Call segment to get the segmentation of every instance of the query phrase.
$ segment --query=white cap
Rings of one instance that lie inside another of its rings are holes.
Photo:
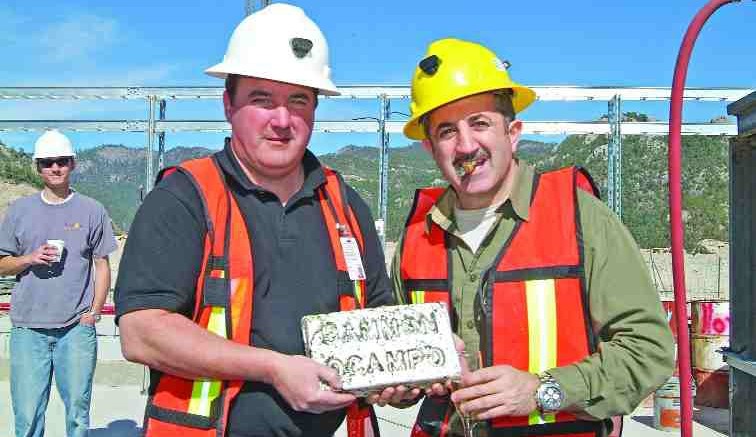
[[[66,136],[56,129],[47,130],[47,131],[39,137],[35,143],[34,150],[33,159],[51,158],[58,157],[75,157],[72,144]]]
[[[229,41],[228,47],[222,62],[205,70],[206,74],[223,79],[229,74],[234,74],[284,82],[318,89],[321,95],[339,95],[337,88],[330,78],[329,53],[327,42],[319,27],[307,16],[301,8],[282,3],[274,3],[246,17],[235,29]]]

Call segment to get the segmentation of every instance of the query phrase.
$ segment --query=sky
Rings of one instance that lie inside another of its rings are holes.
[[[671,86],[674,64],[686,28],[705,1],[677,0],[509,2],[482,0],[472,2],[385,0],[376,3],[357,0],[292,1],[320,25],[329,42],[333,81],[338,85],[408,85],[413,71],[430,41],[449,36],[481,42],[512,63],[510,74],[515,81],[530,85],[624,86]],[[64,2],[7,0],[0,4],[0,86],[221,86],[223,82],[203,74],[204,69],[222,60],[231,31],[245,15],[244,0],[222,0],[210,2],[160,1],[97,2],[74,0]],[[695,46],[686,81],[687,87],[723,87],[756,88],[756,34],[752,30],[756,17],[756,2],[745,1],[721,7],[704,26]],[[0,101],[0,119],[60,120],[65,119],[147,119],[147,104],[142,101]],[[524,120],[593,120],[607,112],[606,102],[538,102],[520,116]],[[378,101],[341,99],[322,103],[315,118],[321,120],[341,120],[378,116]],[[223,119],[221,101],[205,100],[197,102],[168,101],[167,119]],[[140,133],[71,133],[71,137],[79,150],[107,143],[144,148],[147,135]],[[377,145],[376,134],[314,134],[310,148],[317,153],[332,152],[346,144]],[[222,134],[167,134],[166,147],[202,145],[217,148],[222,144]],[[685,104],[684,120],[703,122],[726,113],[726,103],[694,103]],[[645,112],[660,120],[668,120],[668,103],[624,102],[623,111]],[[0,140],[13,147],[30,150],[38,133],[0,132]],[[391,135],[391,147],[407,145],[410,141],[399,134]],[[394,100],[392,110],[407,113],[407,100]],[[558,142],[558,136],[533,138]]]

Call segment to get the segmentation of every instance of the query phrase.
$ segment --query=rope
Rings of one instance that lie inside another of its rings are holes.
[[[410,430],[412,429],[412,426],[409,426],[405,424],[396,422],[385,418],[383,417],[377,416],[377,420],[383,421],[396,426]]]

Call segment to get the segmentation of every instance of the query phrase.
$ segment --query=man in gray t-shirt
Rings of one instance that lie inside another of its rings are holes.
[[[45,186],[40,193],[19,199],[10,205],[0,230],[0,275],[15,275],[18,280],[11,297],[11,321],[13,325],[10,338],[11,390],[16,436],[43,436],[45,415],[53,373],[66,410],[66,432],[69,437],[86,436],[89,425],[89,412],[92,379],[97,355],[97,344],[95,328],[110,287],[110,270],[108,255],[117,248],[106,209],[97,201],[73,191],[70,186],[70,174],[75,167],[75,155],[69,139],[56,130],[45,132],[36,142],[34,156],[36,166]]]

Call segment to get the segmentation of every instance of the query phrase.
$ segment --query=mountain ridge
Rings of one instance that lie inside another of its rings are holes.
[[[666,137],[626,135],[623,139],[623,220],[630,229],[641,247],[665,247],[669,243],[667,200]],[[728,240],[728,146],[726,138],[687,136],[683,138],[683,177],[686,230],[686,247],[695,247],[697,242],[704,239]],[[105,144],[79,153],[72,181],[77,190],[102,202],[108,210],[117,228],[127,230],[144,193],[139,189],[144,185],[145,151],[116,144]],[[418,142],[402,147],[391,148],[389,158],[389,187],[387,240],[396,241],[410,208],[416,188],[426,186],[446,186],[430,155]],[[571,135],[558,143],[522,140],[516,154],[542,170],[580,164],[589,170],[606,199],[607,179],[607,135]],[[369,205],[374,216],[378,215],[377,199],[379,151],[378,147],[347,144],[334,152],[318,156],[321,162],[339,171]],[[29,156],[0,143],[0,179],[10,182],[23,182],[35,187],[41,186]],[[197,145],[168,149],[165,156],[166,165],[174,165],[183,161],[212,153],[216,150]]]

